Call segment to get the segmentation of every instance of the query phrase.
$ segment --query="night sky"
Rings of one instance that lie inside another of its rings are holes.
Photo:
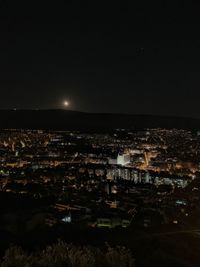
[[[135,113],[200,117],[200,5],[194,4],[190,1],[147,1],[137,1],[113,1],[86,1],[17,1],[1,0],[0,5],[0,109],[16,108],[23,109],[40,109],[63,108],[62,103],[66,98],[70,103],[70,109],[92,112]]]

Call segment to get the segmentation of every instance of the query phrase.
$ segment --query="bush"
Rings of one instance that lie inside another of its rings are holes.
[[[44,250],[40,252],[28,255],[21,248],[17,247],[12,247],[7,250],[3,259],[1,263],[1,267],[134,267],[134,260],[130,251],[124,247],[118,247],[114,248],[107,245],[106,250],[101,250],[97,248],[93,247],[85,246],[79,247],[60,241],[58,241],[55,245],[49,246]]]

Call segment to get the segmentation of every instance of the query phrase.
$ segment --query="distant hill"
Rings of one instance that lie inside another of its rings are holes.
[[[76,111],[62,110],[56,109],[58,110],[0,110],[0,129],[20,128],[27,129],[36,129],[59,130],[71,130],[92,131],[103,132],[111,130],[117,128],[127,128],[138,129],[159,127],[166,128],[178,128],[196,130],[200,130],[200,120],[198,119],[165,116],[143,115],[121,114],[90,113]]]

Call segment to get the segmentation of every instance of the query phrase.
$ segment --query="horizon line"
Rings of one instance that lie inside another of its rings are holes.
[[[9,109],[4,108],[0,108],[0,112],[3,111],[42,111],[61,111],[79,113],[91,114],[114,115],[118,115],[137,116],[147,116],[154,117],[152,116],[159,117],[167,117],[182,118],[191,119],[200,120],[200,118],[198,117],[194,117],[190,115],[181,115],[165,114],[161,114],[143,113],[137,113],[111,112],[96,112],[86,111],[66,109],[62,108],[7,108]]]

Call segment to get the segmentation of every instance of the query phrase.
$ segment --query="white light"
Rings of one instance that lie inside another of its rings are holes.
[[[69,215],[64,217],[62,220],[63,222],[67,223],[71,223],[72,219],[71,218],[71,214],[69,214]]]
[[[64,101],[64,105],[65,107],[69,106],[69,102],[68,101]]]

